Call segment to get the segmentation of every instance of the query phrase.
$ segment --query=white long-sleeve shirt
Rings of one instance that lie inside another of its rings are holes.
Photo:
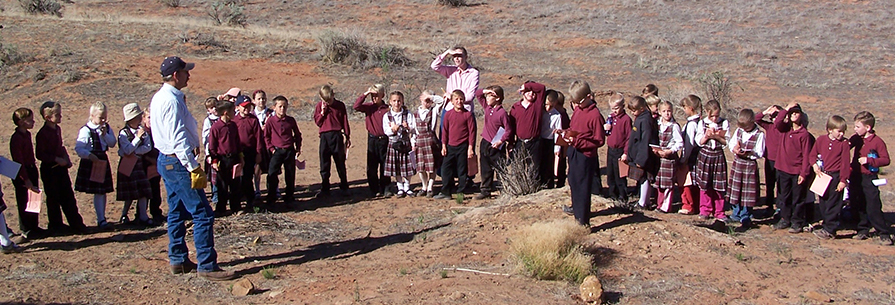
[[[670,141],[666,147],[663,147],[663,149],[667,149],[675,153],[679,151],[684,148],[684,143],[683,139],[679,125],[675,122],[671,121],[669,122],[665,122],[660,118],[658,126],[658,131],[660,135],[665,132],[666,132],[668,128],[672,128],[672,137]]]
[[[214,122],[220,119],[217,115],[209,113],[207,117],[203,121],[202,135],[202,139],[204,146],[206,156],[210,155],[208,151],[208,137],[210,133],[210,129]]]
[[[697,115],[693,115],[687,118],[687,122],[684,127],[682,131],[683,143],[683,152],[681,156],[681,161],[686,163],[689,159],[694,150],[694,148],[698,146],[696,140],[697,125],[698,125],[700,121],[700,117],[697,113]]]
[[[554,140],[555,130],[562,129],[561,120],[561,115],[559,111],[555,108],[547,112],[542,112],[542,122],[541,126],[540,135],[541,139],[546,139],[551,142],[555,142]],[[560,151],[561,147],[557,145],[554,145],[554,153],[558,153]]]
[[[197,122],[188,109],[182,92],[166,82],[153,97],[150,105],[152,133],[152,141],[161,154],[175,155],[187,170],[192,171],[199,167],[194,150],[200,146],[200,138]]]
[[[707,127],[723,130],[725,133],[725,139],[728,140],[730,139],[729,121],[725,119],[721,119],[721,123],[720,124],[710,121],[707,117],[699,123],[697,127],[697,131],[695,139],[697,144],[702,147],[712,149],[717,149],[722,148],[726,145],[723,145],[716,140],[708,140],[703,144],[699,144],[705,136],[705,134]]]
[[[124,156],[133,154],[138,155],[146,154],[152,150],[152,143],[148,133],[144,133],[141,137],[136,137],[137,131],[143,127],[136,129],[126,127],[119,132],[118,137],[119,148],[118,152],[119,156]],[[132,134],[136,135],[132,141],[128,141],[128,135],[125,129],[129,130]]]
[[[395,112],[391,110],[383,116],[383,120],[382,124],[385,134],[390,137],[390,141],[396,140],[397,134],[396,132],[392,131],[391,126],[392,121],[390,120],[389,115],[391,115],[394,119],[394,124],[399,125],[406,121],[408,126],[407,132],[411,137],[411,143],[415,143],[416,136],[413,130],[416,124],[415,117],[411,112],[403,110],[399,112]]]
[[[752,152],[748,155],[751,160],[756,160],[762,157],[765,149],[765,133],[760,131],[760,129],[756,126],[751,132],[747,132],[741,128],[739,128],[735,131],[728,144],[728,149],[733,153],[737,153],[734,151],[735,143],[738,143],[741,148],[751,137],[757,133],[760,133],[757,137],[755,145],[752,149]]]
[[[88,158],[92,151],[92,145],[100,145],[99,147],[101,151],[106,151],[111,147],[115,147],[117,140],[107,123],[105,134],[100,134],[100,126],[90,122],[89,122],[79,130],[77,140],[75,147],[75,151],[80,158]],[[99,143],[92,143],[91,134],[92,133],[99,135]]]

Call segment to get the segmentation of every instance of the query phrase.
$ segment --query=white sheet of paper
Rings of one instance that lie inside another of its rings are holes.
[[[41,210],[42,200],[41,193],[35,192],[29,189],[28,192],[28,200],[25,211],[30,213],[34,213],[39,214]]]
[[[492,146],[496,143],[502,139],[505,133],[505,129],[503,127],[499,127],[499,128],[495,134],[491,142]]]
[[[826,174],[821,173],[821,174],[816,175],[813,181],[810,186],[810,190],[819,196],[823,197],[829,185],[832,181],[832,177]]]
[[[18,163],[4,157],[0,156],[0,174],[7,177],[11,179],[15,179],[18,174],[20,167],[21,169],[21,164]]]
[[[875,186],[879,186],[886,185],[887,183],[887,179],[874,179],[876,180],[872,180],[872,182]]]

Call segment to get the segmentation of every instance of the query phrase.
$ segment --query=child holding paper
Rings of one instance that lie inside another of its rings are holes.
[[[839,215],[843,205],[843,192],[847,185],[851,170],[850,163],[850,147],[848,142],[843,136],[847,128],[847,121],[840,116],[834,115],[828,119],[826,126],[828,136],[818,138],[809,155],[813,169],[817,176],[816,180],[821,177],[830,177],[829,182],[820,198],[820,209],[823,220],[823,229],[814,229],[813,234],[822,239],[834,239],[840,222]]]
[[[493,185],[494,180],[495,168],[500,165],[500,160],[506,159],[506,143],[513,135],[513,128],[510,123],[507,111],[503,108],[502,103],[504,99],[504,91],[502,87],[494,85],[488,87],[483,90],[480,89],[476,91],[476,97],[483,109],[484,121],[480,146],[480,165],[482,178],[480,190],[482,191],[474,198],[478,200],[490,198],[492,192],[496,190]],[[498,138],[498,131],[503,129],[503,133]]]
[[[874,132],[875,118],[870,112],[861,111],[854,118],[854,129],[856,133],[849,140],[850,144],[855,150],[851,163],[850,187],[849,192],[851,199],[850,203],[859,211],[860,221],[858,225],[858,233],[852,238],[861,240],[868,238],[871,227],[875,228],[879,234],[880,243],[884,245],[893,245],[892,233],[883,216],[879,190],[879,185],[885,184],[885,180],[878,177],[880,167],[888,166],[890,162],[889,156],[885,142]]]
[[[29,129],[33,128],[34,123],[33,112],[27,108],[20,108],[15,110],[12,117],[15,125],[17,126],[10,140],[10,153],[13,161],[22,164],[18,175],[13,181],[19,218],[19,225],[22,232],[22,236],[27,239],[36,239],[42,237],[45,231],[39,227],[39,213],[32,213],[25,211],[29,200],[29,190],[33,192],[40,192],[38,185],[39,173],[36,165],[35,156]]]
[[[643,208],[649,208],[650,190],[650,182],[654,180],[659,170],[659,157],[653,153],[650,145],[659,145],[658,132],[658,122],[653,118],[644,98],[635,96],[627,100],[627,107],[630,112],[631,116],[635,118],[632,126],[632,131],[629,136],[627,154],[622,156],[622,161],[628,162],[629,166],[634,168],[631,172],[643,172],[643,174],[636,177],[630,175],[627,177],[636,181],[640,192],[639,206]]]
[[[673,114],[673,105],[667,101],[660,101],[657,107],[659,115],[658,129],[659,141],[658,147],[654,147],[652,150],[660,159],[660,165],[654,186],[657,190],[657,196],[658,210],[666,213],[670,212],[672,198],[674,191],[674,180],[677,166],[678,152],[683,148],[683,141],[680,127],[675,120]]]
[[[611,92],[609,98],[610,113],[604,125],[604,129],[606,134],[607,156],[606,166],[607,170],[607,183],[610,199],[622,202],[628,202],[627,183],[627,179],[621,175],[627,175],[627,172],[621,173],[619,164],[627,149],[627,145],[632,129],[632,120],[625,110],[625,100],[624,95],[615,92]]]
[[[695,141],[701,148],[698,155],[695,170],[695,181],[699,188],[700,196],[700,211],[699,218],[704,219],[709,219],[713,217],[717,220],[726,222],[730,219],[724,214],[724,193],[727,189],[727,164],[723,149],[729,139],[729,121],[721,117],[721,110],[719,102],[715,100],[709,100],[705,105],[706,116],[697,127]]]
[[[107,198],[106,194],[113,191],[112,177],[107,154],[108,149],[115,146],[117,142],[115,134],[111,132],[111,128],[107,122],[107,106],[101,102],[97,102],[89,107],[89,120],[79,131],[75,147],[75,151],[81,159],[75,183],[75,190],[94,195],[93,202],[95,210],[97,227],[101,229],[111,228],[111,224],[106,221],[105,212]]]
[[[240,188],[242,169],[240,165],[244,166],[238,127],[233,120],[235,108],[233,103],[228,101],[220,101],[216,107],[221,119],[214,123],[210,130],[208,140],[209,155],[211,159],[211,165],[218,174],[215,181],[218,191],[218,201],[215,208],[215,217],[225,216],[228,202],[232,213],[240,210],[241,192]]]
[[[779,194],[777,201],[781,219],[773,228],[779,230],[789,228],[789,233],[800,233],[807,224],[807,205],[805,200],[809,186],[807,182],[811,167],[808,156],[815,139],[807,130],[808,120],[801,108],[796,102],[788,104],[775,118],[775,128],[783,134],[783,140],[778,153],[781,158],[774,164],[777,170]]]
[[[556,185],[556,177],[555,173],[556,167],[556,160],[560,158],[560,145],[555,145],[555,134],[562,131],[562,120],[561,113],[556,109],[556,105],[560,103],[559,98],[565,96],[552,89],[546,91],[546,96],[544,105],[545,110],[542,114],[542,123],[540,127],[540,150],[542,154],[541,160],[535,162],[540,162],[540,183],[547,188],[554,188]]]
[[[141,125],[144,114],[137,103],[131,103],[123,106],[123,113],[126,126],[120,130],[118,134],[119,153],[120,158],[117,176],[117,186],[116,199],[124,202],[119,224],[128,224],[130,220],[127,215],[134,200],[137,200],[137,219],[142,226],[154,226],[153,222],[147,215],[148,198],[152,197],[152,189],[148,180],[142,156],[152,150],[152,144],[149,135]]]
[[[749,109],[742,109],[737,118],[737,128],[730,139],[728,146],[734,157],[730,173],[729,186],[729,202],[733,207],[733,213],[731,217],[734,221],[739,221],[743,230],[750,229],[752,222],[752,210],[758,201],[759,185],[759,174],[756,160],[763,156],[765,148],[765,133],[757,127],[753,110]]]

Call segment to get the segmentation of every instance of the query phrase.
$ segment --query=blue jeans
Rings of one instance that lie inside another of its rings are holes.
[[[212,209],[205,195],[204,189],[191,189],[190,173],[180,162],[177,158],[159,154],[157,166],[158,171],[164,182],[167,193],[167,198],[169,209],[167,218],[168,226],[169,247],[168,252],[170,264],[177,265],[189,260],[188,248],[185,241],[186,229],[183,221],[193,219],[194,242],[196,247],[198,271],[213,271],[219,269],[217,262],[217,254],[214,248],[214,241],[213,232],[214,218]]]
[[[733,210],[730,218],[736,221],[742,222],[747,219],[752,219],[753,217],[752,213],[753,209],[752,207],[748,207],[741,205],[733,205]]]

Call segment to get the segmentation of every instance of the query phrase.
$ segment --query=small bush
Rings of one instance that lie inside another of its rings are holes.
[[[183,0],[158,0],[161,4],[174,8],[181,7],[186,2]]]
[[[239,26],[244,27],[247,25],[247,17],[244,13],[244,6],[239,3],[243,1],[216,1],[211,4],[207,12],[207,13],[217,25]]]
[[[330,63],[350,65],[355,68],[361,69],[365,69],[373,67],[379,67],[387,71],[393,67],[402,67],[411,66],[416,63],[405,55],[403,49],[393,46],[372,46],[356,35],[332,31],[327,31],[317,37],[317,40],[321,48],[321,56],[322,60]]]
[[[437,3],[440,5],[455,7],[459,7],[466,6],[468,5],[466,1],[467,0],[437,0]]]
[[[584,251],[581,242],[589,232],[587,228],[567,219],[536,223],[521,231],[518,237],[512,241],[511,247],[512,251],[512,260],[516,263],[517,271],[525,275],[541,280],[564,280],[574,282],[581,282],[584,278],[592,273],[592,256]]]
[[[26,62],[33,60],[30,56],[21,52],[13,45],[4,44],[0,43],[0,67],[4,67]]]
[[[541,184],[537,177],[538,174],[532,164],[532,157],[526,149],[514,150],[514,155],[507,159],[499,161],[495,170],[503,188],[501,196],[520,196],[534,193],[541,189]]]
[[[270,279],[274,279],[276,276],[276,269],[273,267],[266,267],[262,269],[261,273],[263,277],[264,278],[270,280]]]
[[[31,14],[41,14],[54,15],[61,18],[63,13],[61,11],[63,7],[60,3],[54,0],[19,0],[21,7],[27,12]]]

